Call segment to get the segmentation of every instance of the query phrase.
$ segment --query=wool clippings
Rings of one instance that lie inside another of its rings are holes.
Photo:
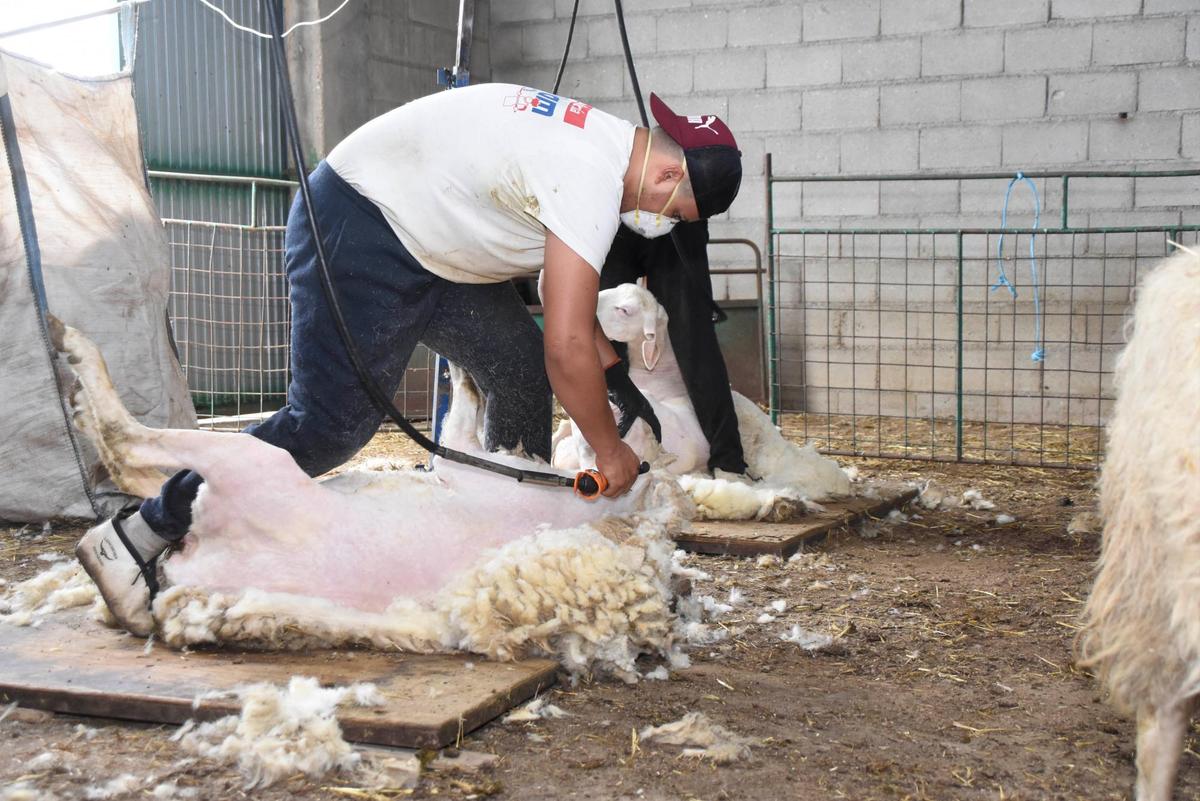
[[[815,653],[832,645],[834,640],[832,636],[803,629],[798,625],[794,625],[790,630],[781,634],[780,639],[786,642],[794,643],[802,649],[811,653]]]
[[[684,746],[683,756],[710,760],[716,764],[726,764],[738,760],[747,759],[751,756],[750,745],[754,742],[712,722],[703,712],[693,712],[676,721],[655,727],[645,727],[639,733],[639,739],[643,742],[657,742],[663,744]]]
[[[373,685],[358,684],[347,687],[323,688],[315,678],[294,676],[285,688],[269,684],[257,684],[239,688],[234,693],[243,701],[240,714],[197,725],[189,720],[172,737],[186,752],[222,763],[236,765],[246,780],[246,789],[268,786],[299,773],[316,778],[333,770],[350,770],[358,766],[360,758],[343,738],[335,713],[338,706],[345,703],[373,706],[383,700]]]
[[[530,722],[545,719],[556,719],[571,716],[568,712],[555,705],[548,703],[546,697],[542,696],[508,714],[503,720],[504,723],[511,723]]]

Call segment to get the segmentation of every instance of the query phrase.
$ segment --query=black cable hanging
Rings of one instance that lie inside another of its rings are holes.
[[[566,42],[553,87],[552,93],[558,96],[560,86],[565,70],[573,38],[578,12],[580,0],[574,0],[574,4]]]
[[[614,0],[615,13],[631,83],[643,125],[648,128],[650,127],[628,39],[624,17],[622,0]],[[694,280],[701,277],[692,266],[692,262],[685,252],[679,225],[670,232],[671,240],[680,261],[686,267],[684,274]],[[711,288],[708,293],[710,297],[709,301],[714,322],[724,321],[727,317],[725,313],[715,301],[711,299]],[[566,52],[564,52],[564,65],[566,58]]]
[[[632,88],[636,99],[643,126],[650,128],[649,119],[647,115],[630,48],[623,12],[622,0],[614,0],[616,18],[628,69],[630,75]]]
[[[267,0],[266,5],[272,40],[272,56],[279,82],[280,103],[287,136],[298,175],[299,189],[316,249],[322,289],[340,338],[360,382],[377,408],[420,446],[432,454],[452,461],[497,473],[524,482],[577,489],[584,497],[593,497],[602,489],[594,476],[586,472],[570,477],[552,473],[523,470],[470,455],[435,443],[415,428],[396,408],[367,370],[357,346],[346,324],[341,306],[337,299],[319,226],[312,202],[286,60],[286,52],[280,30],[283,11],[283,0]]]

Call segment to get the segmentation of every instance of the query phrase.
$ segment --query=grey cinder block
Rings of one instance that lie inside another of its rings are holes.
[[[1046,78],[1042,76],[1008,76],[994,78],[967,80],[962,83],[962,120],[969,121],[1039,118],[1044,116],[1046,108]]]
[[[997,73],[1004,68],[1004,36],[1002,32],[989,30],[977,30],[965,32],[930,34],[923,37],[922,52],[922,76],[975,75]]]
[[[803,93],[803,121],[806,130],[817,130],[869,128],[878,126],[879,104],[879,89],[875,87],[840,89],[818,89],[808,90]]]
[[[1138,74],[1131,71],[1111,71],[1099,73],[1052,75],[1049,79],[1048,113],[1052,116],[1068,116],[1098,114],[1112,114],[1135,111],[1137,104],[1137,94]]]
[[[1184,51],[1185,31],[1177,19],[1162,18],[1133,20],[1095,25],[1093,56],[1093,63],[1099,65],[1115,65],[1174,62],[1182,58]]]
[[[920,168],[925,169],[947,169],[992,167],[999,166],[1001,158],[1001,134],[998,128],[985,126],[955,126],[942,128],[929,128],[920,131]]]
[[[911,33],[919,33],[952,29],[959,27],[962,21],[961,5],[960,0],[886,0],[881,7],[881,31],[883,35]]]
[[[805,41],[818,41],[836,39],[871,37],[878,35],[880,28],[880,0],[827,0],[823,2],[810,2],[803,5],[803,36]]]

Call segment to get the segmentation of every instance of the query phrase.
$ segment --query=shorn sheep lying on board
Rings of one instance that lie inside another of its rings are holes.
[[[165,475],[159,470],[195,469],[207,480],[193,507],[193,523],[182,547],[162,565],[168,587],[152,606],[160,638],[172,645],[230,642],[277,649],[362,644],[424,652],[460,649],[506,660],[532,651],[555,655],[571,673],[610,672],[632,681],[638,676],[635,660],[643,652],[685,661],[678,647],[684,627],[672,611],[672,531],[692,515],[692,506],[673,478],[659,470],[641,478],[623,498],[588,502],[563,489],[518,484],[505,477],[439,460],[432,473],[352,471],[319,482],[304,474],[286,452],[245,434],[146,428],[133,419],[120,402],[98,349],[77,331],[53,321],[53,338],[79,377],[75,421],[96,446],[121,489],[141,498],[156,492]],[[480,402],[469,379],[459,371],[444,440],[449,447],[483,453],[476,438]],[[545,470],[528,459],[492,454],[510,464]]]
[[[1137,717],[1137,798],[1143,801],[1166,801],[1171,797],[1184,736],[1200,690],[1200,253],[1182,250],[1149,273],[1138,289],[1131,336],[1115,367],[1116,400],[1108,426],[1106,456],[1100,480],[1100,504],[1105,524],[1096,580],[1084,612],[1085,627],[1080,640],[1081,664],[1095,670],[1115,705]]]
[[[667,332],[668,316],[651,292],[634,284],[625,284],[599,293],[597,316],[607,337],[628,344],[631,379],[649,400],[662,426],[662,444],[659,450],[647,426],[640,422],[632,428],[626,440],[641,457],[680,476],[680,483],[696,502],[702,516],[714,519],[769,518],[783,516],[801,500],[818,501],[851,494],[851,481],[834,461],[819,454],[811,445],[802,447],[786,440],[757,405],[736,391],[732,393],[748,474],[761,480],[751,483],[731,475],[706,476],[709,448],[689,396]],[[594,466],[594,454],[568,420],[559,426],[554,439],[554,465],[566,469]]]

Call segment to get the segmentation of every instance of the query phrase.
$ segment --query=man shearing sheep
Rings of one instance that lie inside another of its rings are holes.
[[[608,402],[616,404],[625,425],[642,416],[654,428],[658,423],[595,319],[600,272],[620,223],[645,238],[660,236],[678,222],[701,220],[725,211],[736,197],[741,177],[741,156],[729,128],[715,116],[679,116],[652,93],[650,107],[659,126],[649,131],[572,99],[517,85],[484,84],[423,97],[368,122],[335,147],[310,176],[311,194],[341,306],[369,370],[387,394],[395,394],[416,343],[423,343],[470,372],[485,397],[485,444],[550,459],[552,390],[593,449],[610,498],[627,492],[638,475],[639,459],[622,440]],[[299,196],[288,215],[284,254],[292,314],[291,379],[284,408],[246,432],[287,451],[310,476],[345,463],[370,440],[382,419],[352,368],[322,293],[316,250]],[[202,477],[186,470],[166,481],[159,496],[88,531],[75,551],[119,623],[143,637],[153,629],[147,582],[159,554],[186,534]],[[544,338],[508,279],[543,271]]]

